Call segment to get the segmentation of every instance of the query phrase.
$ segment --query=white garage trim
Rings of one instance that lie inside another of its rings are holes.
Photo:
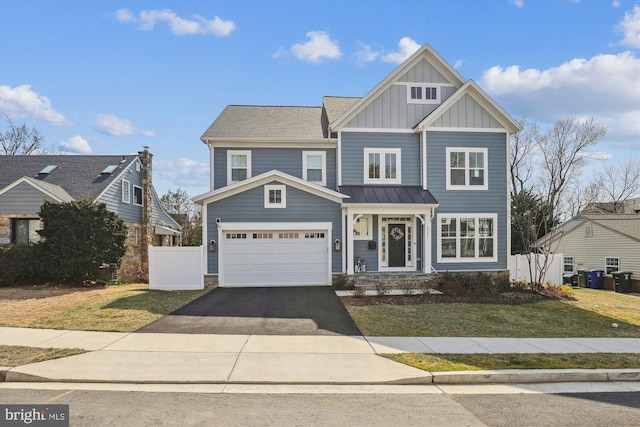
[[[227,276],[229,264],[235,262],[230,259],[225,259],[227,254],[227,244],[226,234],[236,232],[262,232],[277,233],[296,232],[300,231],[305,232],[320,232],[325,233],[326,251],[326,259],[322,261],[326,267],[326,271],[320,274],[318,279],[319,283],[298,283],[309,285],[331,285],[332,255],[332,222],[297,222],[293,223],[283,222],[222,222],[218,224],[218,270],[219,286],[223,287],[230,286],[267,286],[280,285],[271,281],[265,276],[262,281],[258,280],[254,283],[234,283]],[[290,281],[288,284],[285,280],[281,285],[296,285],[297,283]]]

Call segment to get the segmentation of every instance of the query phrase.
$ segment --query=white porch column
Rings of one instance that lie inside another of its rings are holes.
[[[353,229],[354,215],[348,212],[346,215],[346,248],[347,274],[354,275],[354,248]]]
[[[430,213],[426,213],[425,216],[423,238],[424,236],[423,251],[423,267],[424,273],[429,273],[431,270],[432,261],[431,256],[431,235],[432,237],[431,228],[432,227]]]

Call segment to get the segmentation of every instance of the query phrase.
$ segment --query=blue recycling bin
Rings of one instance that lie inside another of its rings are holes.
[[[586,271],[587,281],[587,287],[595,289],[602,289],[604,271],[599,269],[592,269]]]

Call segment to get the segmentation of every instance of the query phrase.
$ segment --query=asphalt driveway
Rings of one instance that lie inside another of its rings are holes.
[[[344,335],[353,336],[362,335],[331,287],[273,287],[271,288],[218,288],[199,298],[170,314],[138,330],[144,333],[228,334],[255,335]]]

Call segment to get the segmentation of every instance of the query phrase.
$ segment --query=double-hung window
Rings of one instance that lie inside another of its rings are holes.
[[[446,187],[449,191],[458,189],[465,190],[484,190],[488,189],[487,170],[487,160],[488,150],[485,148],[456,148],[450,147],[446,149]]]
[[[239,151],[231,150],[227,152],[227,183],[230,184],[247,179],[251,177],[251,151]]]
[[[303,151],[303,179],[323,186],[326,186],[326,153],[323,151]]]
[[[134,196],[133,201],[134,205],[140,206],[144,206],[143,195],[143,188],[138,186],[134,185]]]
[[[438,219],[438,262],[497,262],[497,214],[439,214]]]
[[[564,273],[574,273],[574,257],[568,256],[564,256],[563,259],[563,269]]]
[[[364,183],[401,184],[401,149],[382,149],[364,148],[364,164],[365,166]]]
[[[605,273],[607,274],[611,274],[612,272],[619,271],[620,267],[620,261],[618,257],[606,257],[605,260]]]

